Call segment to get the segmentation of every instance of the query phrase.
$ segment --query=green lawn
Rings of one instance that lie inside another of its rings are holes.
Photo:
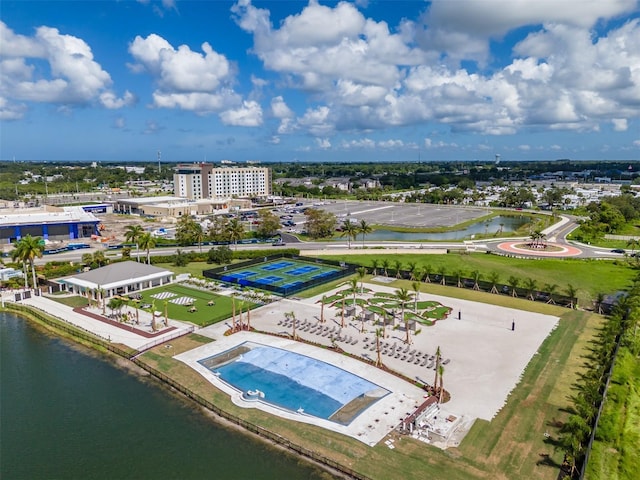
[[[169,284],[164,286],[141,292],[142,296],[141,304],[153,304],[155,300],[155,310],[160,312],[164,315],[166,305],[168,318],[190,322],[200,326],[204,326],[216,323],[232,316],[232,301],[230,297],[174,284]],[[184,296],[193,298],[196,312],[190,312],[190,307],[183,305],[177,305],[167,300],[153,299],[153,295],[161,292],[169,292],[177,294],[175,298]],[[252,302],[236,300],[236,315],[241,307],[244,313],[248,308],[252,309],[258,306]],[[213,306],[207,305],[211,301],[215,302]]]
[[[430,266],[432,275],[438,273],[442,266],[448,275],[457,270],[462,271],[468,278],[475,269],[482,274],[482,279],[486,280],[491,272],[497,272],[499,276],[499,283],[507,283],[508,278],[512,275],[521,279],[521,287],[525,280],[531,278],[536,280],[539,290],[546,284],[554,284],[558,286],[556,293],[565,294],[568,283],[577,289],[580,303],[589,306],[599,293],[609,293],[628,288],[637,271],[623,261],[586,260],[582,259],[519,259],[481,253],[452,253],[444,255],[388,254],[372,251],[370,255],[354,255],[348,257],[348,262],[365,266],[370,269],[374,258],[381,262],[385,259],[389,261],[391,269],[396,260],[401,262],[403,270],[407,268],[409,262],[416,262],[418,268],[423,270],[426,265]],[[323,255],[321,258],[344,260],[344,256]]]

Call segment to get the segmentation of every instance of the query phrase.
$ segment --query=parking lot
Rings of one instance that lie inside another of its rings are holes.
[[[279,216],[292,216],[291,221],[299,226],[306,220],[303,213],[294,213],[293,210],[300,210],[307,207],[321,209],[333,213],[341,223],[348,218],[354,223],[358,223],[363,220],[370,224],[412,228],[424,228],[451,227],[461,223],[479,218],[489,213],[486,208],[406,203],[363,201],[334,201],[304,202],[304,206],[288,206],[276,212]]]

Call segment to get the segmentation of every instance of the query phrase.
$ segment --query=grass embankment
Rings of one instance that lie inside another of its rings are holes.
[[[626,348],[621,348],[617,358],[602,415],[600,419],[585,476],[589,480],[629,480],[638,478],[638,459],[640,459],[640,358]]]
[[[569,284],[576,288],[580,305],[590,308],[593,301],[599,293],[610,293],[627,288],[637,273],[629,264],[623,261],[608,261],[577,259],[519,259],[481,253],[452,253],[445,255],[388,254],[378,253],[372,250],[370,255],[356,255],[348,256],[348,251],[343,255],[318,255],[322,258],[345,261],[365,266],[370,269],[375,258],[380,263],[386,259],[393,270],[395,261],[400,261],[403,269],[407,269],[409,262],[416,262],[417,268],[424,271],[427,265],[432,275],[440,273],[442,268],[448,276],[459,269],[467,277],[471,277],[471,273],[476,270],[482,274],[482,279],[486,281],[491,271],[499,274],[498,283],[507,284],[507,280],[512,276],[520,279],[520,287],[528,279],[536,279],[538,290],[543,290],[546,284],[557,285],[556,293],[564,295]],[[381,273],[380,266],[377,271]]]
[[[444,451],[406,437],[396,439],[396,449],[390,450],[382,443],[372,448],[350,438],[312,426],[289,421],[251,409],[242,409],[234,405],[228,397],[187,366],[171,357],[194,347],[194,342],[188,337],[172,341],[170,349],[160,346],[142,355],[140,359],[163,372],[227,411],[302,445],[372,478],[437,479],[512,479],[516,478],[555,479],[558,472],[557,464],[562,460],[561,453],[555,453],[545,434],[555,435],[554,423],[563,418],[567,401],[563,398],[579,369],[573,359],[582,355],[595,327],[602,317],[588,313],[515,299],[504,298],[509,301],[535,306],[551,314],[562,315],[559,325],[546,340],[527,368],[520,383],[512,393],[505,406],[492,422],[478,421],[459,448]],[[493,299],[498,296],[475,292],[468,292]],[[440,287],[452,293],[463,292],[458,289]]]

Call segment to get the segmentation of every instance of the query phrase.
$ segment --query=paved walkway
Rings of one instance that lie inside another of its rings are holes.
[[[179,322],[169,319],[169,326],[173,327],[165,333],[151,338],[137,333],[133,327],[128,327],[124,325],[116,326],[76,311],[72,308],[43,296],[34,296],[19,302],[39,309],[59,319],[88,331],[112,343],[119,343],[137,349],[154,342],[158,343],[169,337],[173,337],[179,332],[185,332],[191,327]],[[140,310],[140,327],[151,330],[151,314]],[[4,294],[3,301],[13,301],[12,295]],[[101,309],[93,309],[97,314]]]

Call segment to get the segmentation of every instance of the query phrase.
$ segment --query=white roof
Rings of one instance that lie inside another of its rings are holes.
[[[47,212],[39,211],[31,213],[27,210],[23,210],[18,213],[7,213],[0,216],[0,226],[34,224],[48,224],[78,222],[99,222],[99,220],[92,212],[85,212],[81,207],[65,207],[64,211],[58,212]]]

